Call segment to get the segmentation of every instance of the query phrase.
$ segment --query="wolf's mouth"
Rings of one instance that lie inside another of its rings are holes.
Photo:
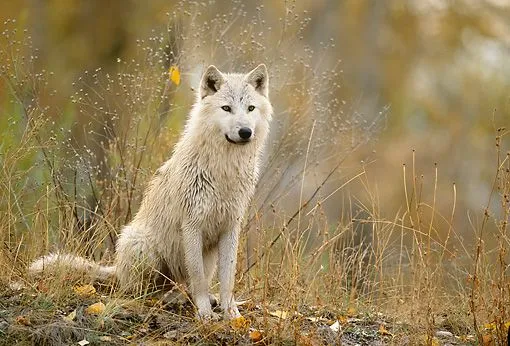
[[[226,140],[230,143],[242,145],[245,145],[250,142],[250,139],[245,140],[243,139],[239,140],[241,141],[235,141],[229,138],[227,134],[225,134],[225,136]]]

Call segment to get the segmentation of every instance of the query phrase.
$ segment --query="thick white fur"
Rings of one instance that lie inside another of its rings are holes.
[[[265,65],[260,65],[248,74],[223,74],[213,66],[209,67],[204,74],[196,103],[191,112],[183,133],[174,150],[172,157],[158,169],[149,184],[138,212],[130,224],[124,227],[116,245],[116,261],[114,267],[102,267],[95,263],[76,256],[51,254],[34,262],[29,269],[32,273],[41,272],[47,266],[62,264],[81,270],[92,271],[100,279],[115,275],[123,289],[134,292],[163,278],[173,281],[188,284],[200,318],[209,318],[213,316],[209,298],[209,286],[219,262],[220,302],[226,319],[240,316],[233,296],[238,240],[243,216],[253,195],[259,172],[260,158],[269,129],[272,109],[268,96],[268,77]],[[249,128],[253,133],[247,142],[239,136],[239,128]],[[223,110],[222,106],[232,107],[230,112]],[[249,106],[255,106],[254,110],[249,111]]]

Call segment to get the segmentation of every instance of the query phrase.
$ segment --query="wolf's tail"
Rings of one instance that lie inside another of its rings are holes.
[[[30,274],[34,275],[39,274],[45,271],[61,267],[72,269],[80,273],[82,273],[95,279],[101,281],[106,281],[115,278],[116,266],[103,266],[99,264],[82,257],[70,254],[64,254],[54,253],[42,257],[34,261],[30,266],[28,270]]]

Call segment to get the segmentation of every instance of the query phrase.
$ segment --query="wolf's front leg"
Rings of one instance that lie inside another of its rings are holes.
[[[220,237],[218,250],[219,252],[219,270],[220,292],[220,301],[222,309],[224,312],[224,318],[229,319],[239,317],[241,316],[236,305],[233,293],[237,258],[238,241],[240,229],[240,225],[238,224],[230,230],[224,233]]]
[[[182,245],[183,243],[185,265],[188,277],[192,297],[198,311],[198,317],[207,319],[216,317],[211,308],[209,297],[209,289],[207,280],[204,271],[203,249],[202,234],[200,229],[189,223],[182,226]]]

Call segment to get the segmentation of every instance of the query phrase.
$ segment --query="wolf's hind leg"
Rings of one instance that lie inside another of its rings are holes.
[[[116,272],[121,288],[135,295],[142,295],[154,289],[156,285],[156,281],[159,276],[159,272],[161,269],[161,259],[157,254],[154,248],[154,244],[151,244],[143,232],[138,232],[131,226],[127,226],[119,238],[117,244],[117,251]]]

